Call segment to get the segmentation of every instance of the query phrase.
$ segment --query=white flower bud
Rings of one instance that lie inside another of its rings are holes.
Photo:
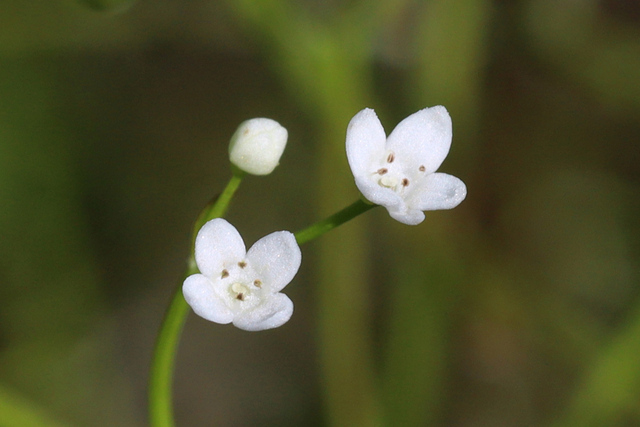
[[[229,147],[230,160],[235,166],[248,173],[256,175],[266,175],[271,173],[278,164],[286,145],[288,134],[287,130],[276,121],[266,118],[255,118],[242,122],[231,139]]]

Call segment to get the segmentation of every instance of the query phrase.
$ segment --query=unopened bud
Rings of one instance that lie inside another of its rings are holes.
[[[285,148],[288,136],[288,131],[276,121],[266,118],[255,118],[242,122],[231,139],[229,147],[230,160],[235,166],[248,173],[256,175],[266,175],[271,173],[279,163],[279,160]]]

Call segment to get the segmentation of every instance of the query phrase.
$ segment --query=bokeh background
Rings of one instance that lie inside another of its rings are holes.
[[[469,197],[456,210],[431,212],[419,227],[395,223],[381,207],[303,247],[303,268],[286,290],[296,306],[293,318],[280,329],[252,334],[189,316],[179,350],[175,386],[175,417],[180,426],[640,426],[640,197],[640,4],[634,0],[381,0],[377,1],[209,0],[34,0],[0,2],[0,426],[147,426],[146,384],[155,336],[167,305],[185,267],[192,224],[201,208],[222,189],[230,175],[226,151],[229,138],[241,120],[262,116],[274,118],[289,129],[289,144],[278,169],[271,176],[246,178],[227,216],[249,244],[275,230],[297,231],[358,198],[344,153],[344,134],[349,119],[363,107],[375,108],[388,133],[403,118],[426,106],[445,104],[454,119],[454,142],[441,170],[464,179]]]

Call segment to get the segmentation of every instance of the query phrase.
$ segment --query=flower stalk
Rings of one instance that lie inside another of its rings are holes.
[[[154,427],[174,427],[172,396],[173,375],[178,344],[185,321],[190,308],[183,296],[182,286],[179,286],[173,296],[162,323],[156,342],[151,367],[149,385],[149,409],[150,425]],[[211,219],[221,217],[226,211],[243,178],[244,172],[234,168],[232,177],[220,196],[209,204],[202,212],[196,222],[193,234],[193,240],[202,225]],[[198,273],[192,248],[186,272],[180,284],[190,275]]]
[[[316,238],[367,211],[377,206],[360,199],[338,212],[323,220],[295,233],[296,241],[301,245]]]

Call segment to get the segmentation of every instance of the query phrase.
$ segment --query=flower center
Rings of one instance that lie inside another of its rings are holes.
[[[415,179],[419,179],[423,176],[426,169],[424,165],[420,165],[416,171],[406,170],[407,165],[397,161],[395,153],[390,152],[386,154],[383,166],[378,169],[374,174],[378,176],[377,183],[382,187],[391,189],[402,194],[412,183]],[[406,172],[408,172],[411,176],[409,177]]]
[[[251,301],[255,301],[256,297],[261,298],[260,293],[263,283],[261,279],[255,277],[256,274],[247,261],[244,260],[230,265],[226,268],[222,270],[219,277],[225,284],[228,294],[228,298],[232,301],[246,302]]]
[[[246,297],[250,291],[248,287],[241,283],[237,282],[236,282],[232,284],[230,289],[235,299],[242,301],[244,301]]]
[[[395,190],[398,184],[398,179],[395,177],[391,176],[387,174],[384,174],[379,178],[378,183],[381,186]]]

